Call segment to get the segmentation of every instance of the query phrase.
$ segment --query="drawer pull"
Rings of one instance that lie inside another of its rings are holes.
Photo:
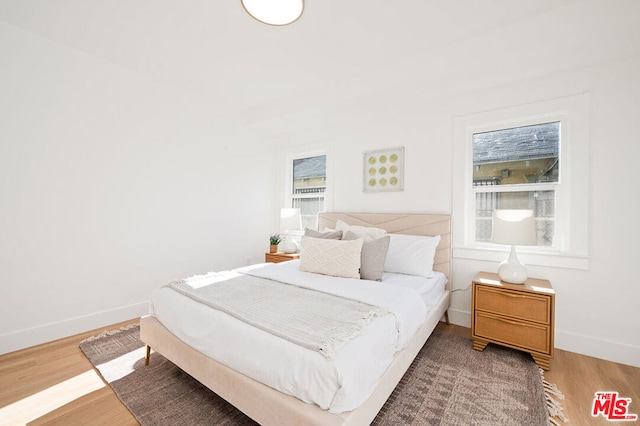
[[[529,326],[529,324],[524,323],[520,322],[512,321],[502,318],[494,318],[500,321],[508,323],[513,325],[522,326]]]
[[[538,300],[540,298],[523,295],[519,295],[507,293],[503,293],[501,294],[507,297],[513,298],[532,299]]]

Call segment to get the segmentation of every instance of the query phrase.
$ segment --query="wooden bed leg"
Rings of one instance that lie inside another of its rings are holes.
[[[145,365],[146,366],[148,366],[150,361],[150,357],[151,347],[148,345],[146,345]]]
[[[448,310],[446,310],[444,314],[445,316],[445,321],[447,325],[451,325],[450,324],[448,313]]]

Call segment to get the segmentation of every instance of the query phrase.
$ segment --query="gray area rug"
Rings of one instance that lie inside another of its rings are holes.
[[[470,340],[435,330],[374,421],[375,425],[549,425],[549,417],[542,378],[539,369],[528,354],[490,344],[483,352],[474,351]],[[256,425],[248,417],[157,353],[152,353],[150,366],[144,366],[145,348],[139,337],[139,327],[135,325],[121,330],[105,333],[81,342],[81,349],[122,401],[142,425]]]

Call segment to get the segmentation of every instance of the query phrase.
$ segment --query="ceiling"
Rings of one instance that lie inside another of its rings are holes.
[[[521,78],[539,72],[548,72],[548,61],[557,61],[559,69],[618,56],[638,51],[638,21],[629,10],[639,12],[638,1],[504,0],[472,0],[450,1],[406,0],[402,2],[375,0],[307,0],[303,17],[291,26],[275,27],[262,24],[247,16],[239,0],[95,0],[0,0],[0,21],[167,85],[196,93],[208,100],[218,114],[233,114],[250,124],[322,105],[332,107],[379,92],[439,91],[445,83],[448,87],[479,83],[492,84],[496,78]],[[601,4],[620,5],[603,17]]]

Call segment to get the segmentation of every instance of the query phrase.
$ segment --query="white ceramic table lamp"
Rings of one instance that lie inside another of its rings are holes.
[[[522,284],[527,280],[528,276],[527,269],[517,258],[515,245],[536,245],[537,241],[536,228],[534,214],[532,210],[514,210],[504,209],[504,210],[494,210],[493,222],[491,243],[511,245],[511,251],[508,259],[504,261],[499,265],[498,272],[500,279],[506,282],[514,284]]]
[[[292,231],[297,231],[302,229],[301,218],[301,213],[299,208],[282,208],[280,218],[280,231],[285,234],[285,239],[281,244],[281,249],[286,253],[296,253],[298,249],[298,246],[292,235]]]

